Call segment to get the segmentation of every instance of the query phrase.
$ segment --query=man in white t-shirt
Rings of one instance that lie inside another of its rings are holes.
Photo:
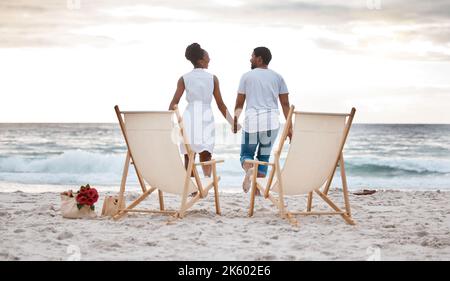
[[[290,107],[287,86],[282,76],[267,67],[270,62],[272,57],[270,50],[265,47],[256,47],[253,52],[250,61],[252,70],[244,74],[241,78],[238,91],[235,108],[235,118],[234,131],[236,134],[237,128],[237,121],[245,103],[247,101],[242,137],[240,159],[242,167],[246,173],[243,183],[243,188],[244,192],[248,192],[250,185],[250,179],[253,172],[253,164],[245,163],[245,160],[254,160],[255,154],[258,161],[269,162],[272,147],[277,136],[280,124],[279,119],[278,100],[280,101],[285,117],[287,117]],[[258,170],[258,177],[265,177],[267,173],[268,165],[259,165]],[[288,136],[290,140],[293,132],[289,132]]]

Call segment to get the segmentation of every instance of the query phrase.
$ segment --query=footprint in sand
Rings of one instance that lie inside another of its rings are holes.
[[[425,231],[420,231],[415,234],[419,237],[423,237],[428,235],[429,233]]]
[[[19,228],[15,230],[14,229],[14,233],[21,233],[25,232],[25,230],[20,228]]]
[[[62,240],[66,239],[71,238],[74,236],[73,233],[72,233],[68,231],[63,231],[65,232],[60,233],[57,237],[58,240]]]
[[[255,260],[259,261],[264,260],[275,260],[278,258],[274,255],[266,255],[258,257]]]

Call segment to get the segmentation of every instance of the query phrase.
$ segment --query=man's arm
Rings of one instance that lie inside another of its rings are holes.
[[[235,106],[234,117],[234,124],[233,129],[234,133],[236,133],[238,129],[238,120],[241,113],[242,112],[246,97],[245,94],[239,93],[238,94],[236,100]]]
[[[279,96],[279,100],[282,107],[283,113],[286,119],[287,119],[288,115],[290,109],[289,96],[286,92],[285,94],[280,94]]]
[[[287,122],[290,122],[290,120],[287,120],[290,108],[289,97],[288,93],[284,93],[286,94],[280,94],[279,96],[279,100],[282,107],[283,113],[285,117]],[[291,141],[292,137],[292,125],[291,123],[290,129],[288,133],[289,140]]]

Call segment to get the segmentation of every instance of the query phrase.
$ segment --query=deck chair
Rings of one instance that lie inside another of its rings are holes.
[[[130,161],[134,168],[143,193],[133,202],[113,216],[116,220],[130,212],[171,214],[178,218],[182,218],[187,210],[200,199],[206,197],[210,189],[214,188],[216,215],[221,213],[219,204],[218,183],[221,178],[217,176],[216,165],[224,160],[212,160],[198,163],[194,163],[194,154],[183,132],[183,120],[177,108],[173,111],[120,111],[118,106],[115,106],[116,115],[127,146],[127,151],[120,189],[118,206],[122,206]],[[160,210],[153,210],[135,209],[141,202],[156,190],[158,190]],[[181,196],[181,204],[179,210],[165,210],[163,196],[164,192]],[[183,136],[183,142],[189,157],[187,170],[180,156],[179,146],[174,137]],[[213,178],[200,178],[196,167],[200,165],[211,165]],[[179,129],[176,127],[173,121],[174,113],[178,120]],[[189,194],[196,194],[192,197],[188,201]],[[195,179],[190,178],[192,173]]]
[[[293,224],[299,224],[293,215],[339,215],[350,225],[355,224],[351,216],[351,212],[344,163],[343,149],[356,111],[354,107],[349,114],[299,112],[294,112],[294,106],[291,106],[285,127],[282,133],[278,148],[274,151],[274,162],[270,163],[253,160],[247,160],[248,163],[253,163],[254,167],[249,212],[249,216],[253,216],[254,210],[255,196],[257,189],[279,209],[280,216],[287,219]],[[338,166],[340,166],[343,196],[345,206],[345,210],[340,209],[329,197],[328,193],[333,177]],[[285,206],[284,199],[285,195],[301,195],[308,194],[306,211],[300,212],[289,212]],[[334,210],[331,212],[311,212],[313,196],[314,192]],[[293,136],[283,168],[280,164],[280,154],[290,129],[291,127]],[[267,178],[257,178],[258,165],[264,165],[273,166]]]

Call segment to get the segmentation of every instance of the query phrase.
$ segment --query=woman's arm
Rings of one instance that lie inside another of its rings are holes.
[[[239,93],[238,92],[236,99],[234,114],[234,133],[236,133],[239,126],[238,124],[238,120],[241,113],[242,112],[246,97],[245,94]]]
[[[214,89],[213,94],[216,101],[218,107],[220,111],[225,118],[232,127],[233,125],[233,118],[231,114],[229,112],[222,98],[219,85],[219,82],[216,76],[214,76]]]
[[[185,88],[183,77],[182,77],[178,80],[177,84],[177,88],[170,104],[169,109],[170,110],[174,110],[174,106],[178,104],[184,92]]]

